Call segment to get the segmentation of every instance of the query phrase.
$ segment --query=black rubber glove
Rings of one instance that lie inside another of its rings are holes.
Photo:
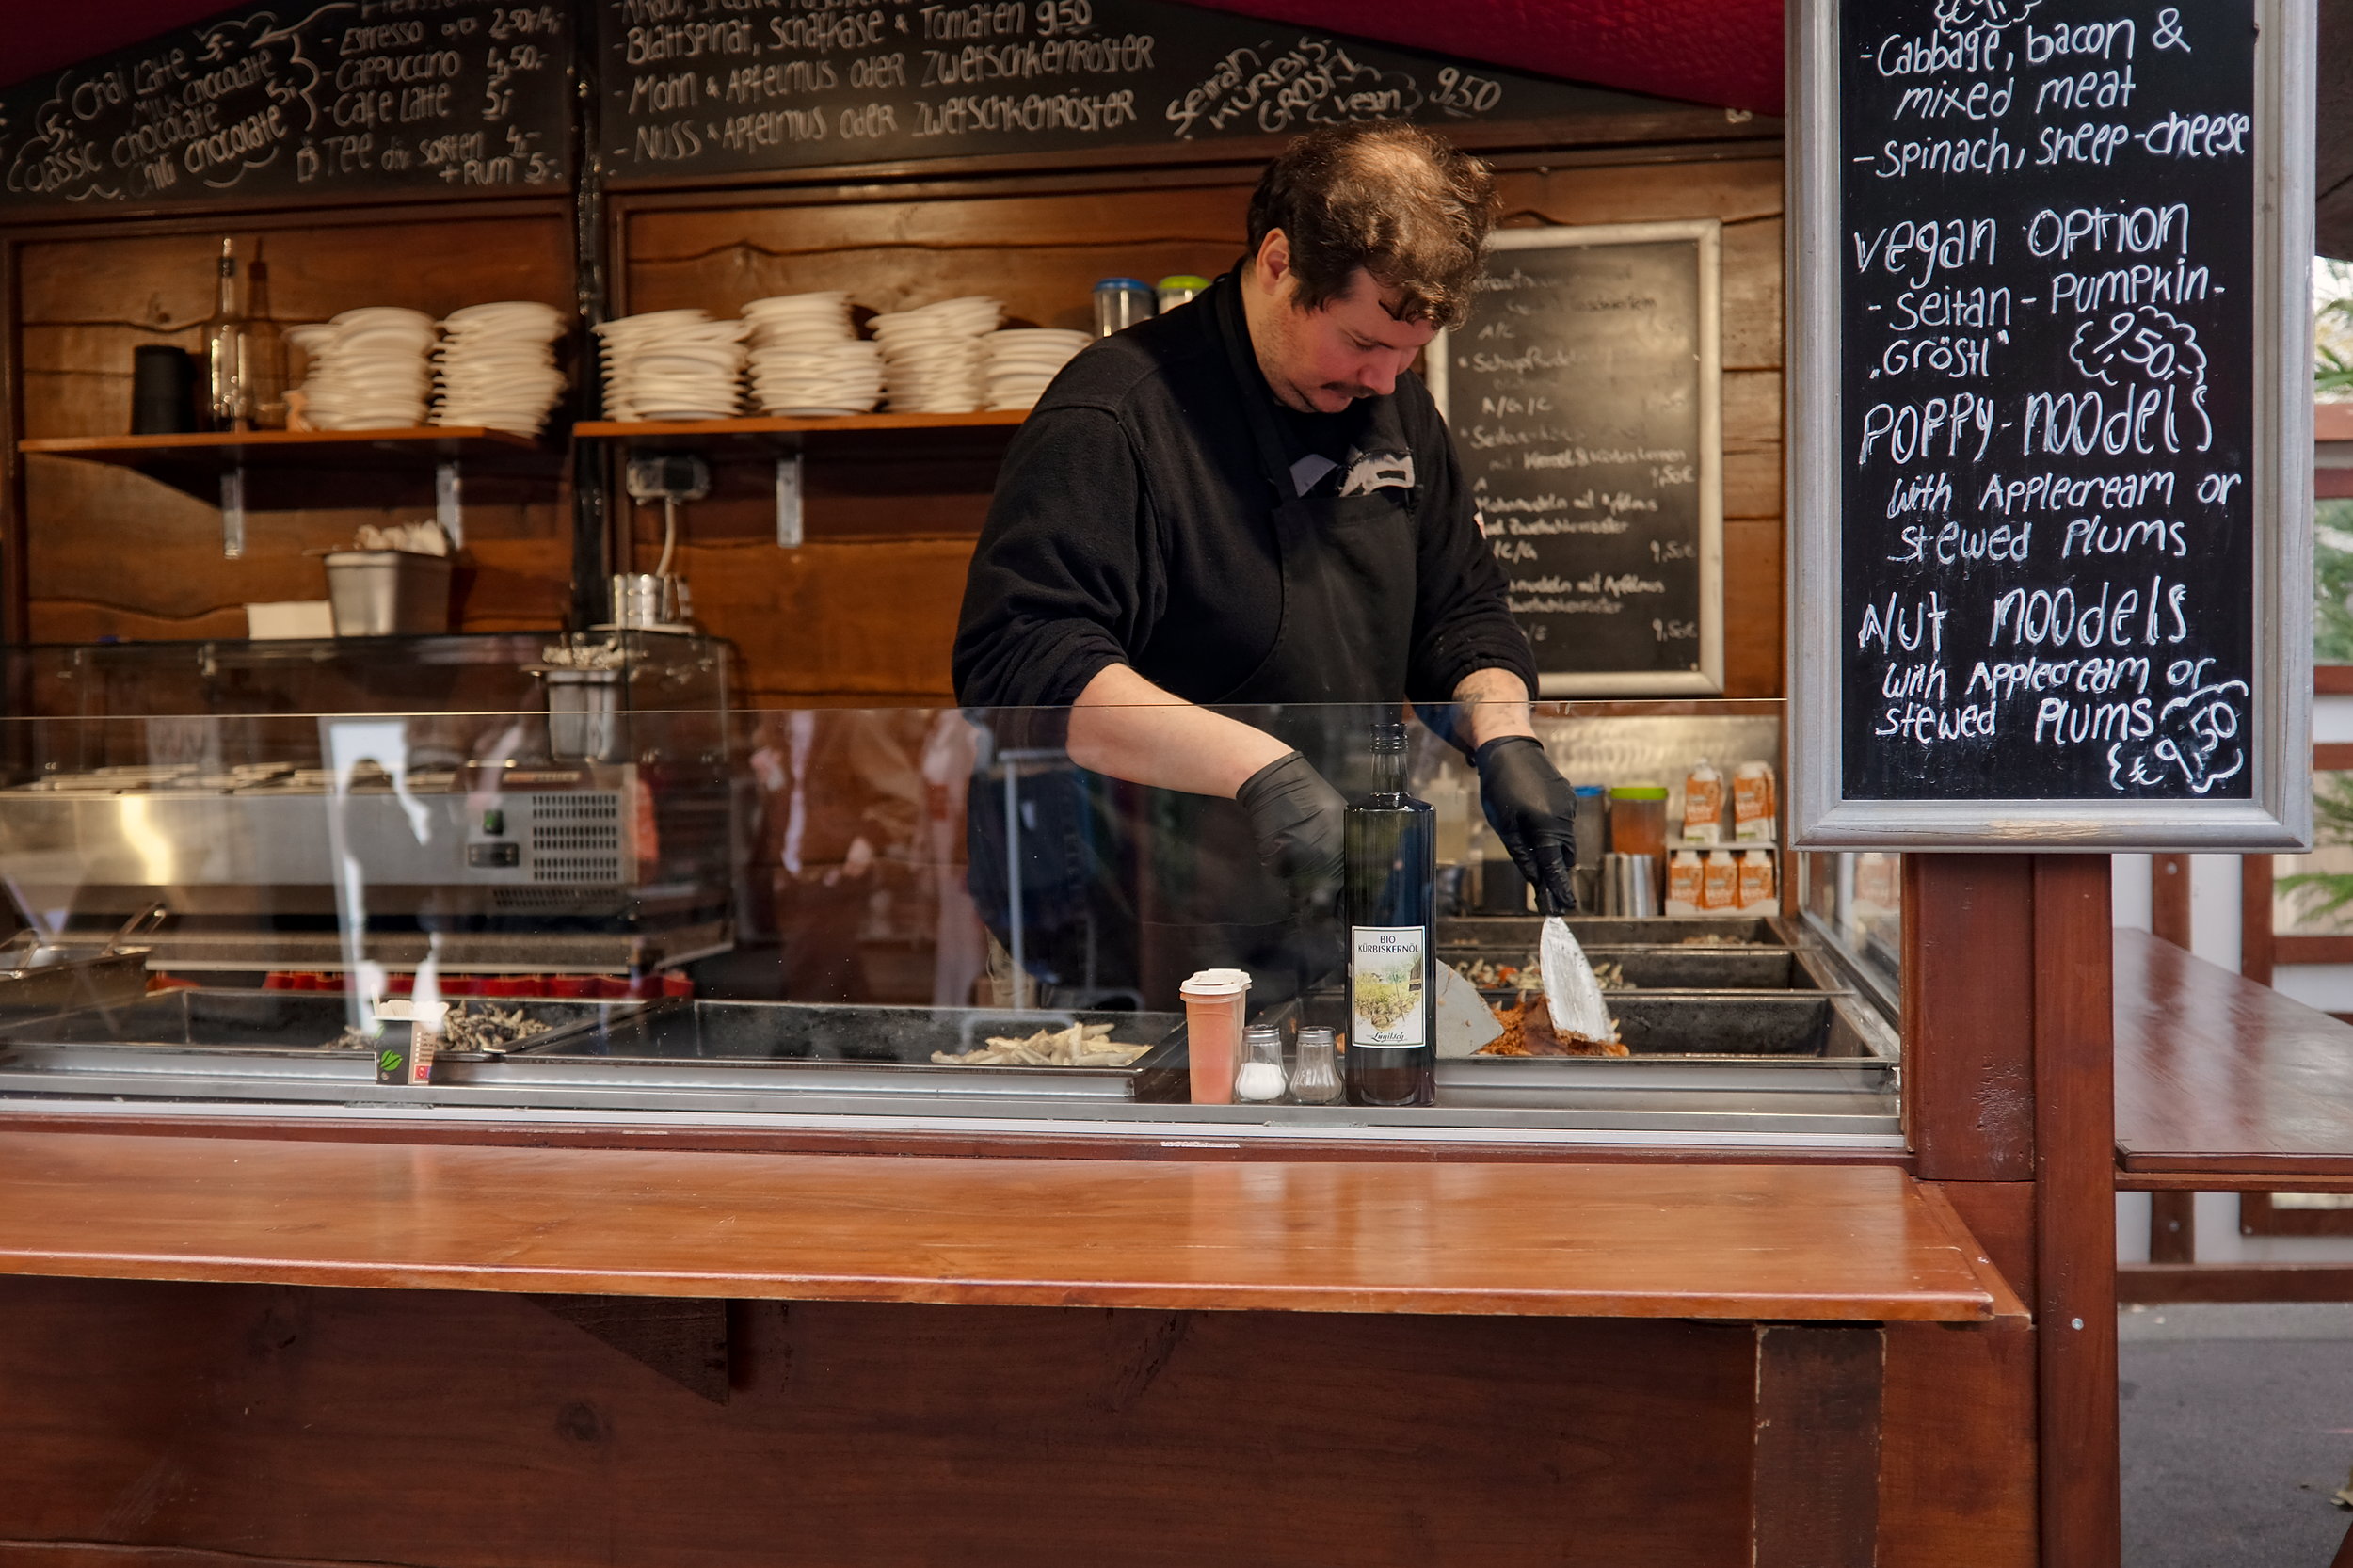
[[[1478,747],[1471,759],[1480,775],[1482,811],[1520,872],[1535,890],[1538,911],[1546,915],[1575,913],[1577,905],[1572,872],[1577,860],[1574,840],[1575,791],[1548,760],[1540,743],[1527,736],[1511,736],[1493,739]]]
[[[1327,916],[1335,908],[1343,875],[1344,799],[1296,749],[1259,770],[1241,785],[1235,798],[1248,814],[1262,864],[1289,889],[1294,909]]]

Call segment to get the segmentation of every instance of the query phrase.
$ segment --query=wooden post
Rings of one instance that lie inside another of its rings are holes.
[[[1904,859],[1903,1040],[1906,1123],[1922,1179],[1952,1183],[2026,1182],[2034,1176],[2035,1133],[2032,982],[2036,951],[2031,857],[2025,855],[1905,855]],[[1977,1219],[1957,1196],[1965,1219]]]
[[[2241,857],[2241,975],[2259,984],[2270,986],[2274,974],[2274,920],[2273,910],[2275,868],[2273,855],[2266,853]]]
[[[2037,856],[2033,867],[2033,946],[2037,1299],[2042,1560],[2047,1568],[2117,1568],[2121,1557],[2117,1375],[2114,1196],[2113,982],[2109,859],[2103,855]]]
[[[2185,949],[2192,947],[2191,921],[2191,857],[2185,854],[2159,854],[2151,856],[2152,885],[2152,932],[2159,937]]]
[[[1877,1560],[1885,1329],[1878,1325],[1761,1324],[1756,1327],[1756,1389],[1753,1459],[1751,1560],[1754,1568],[1870,1568]]]
[[[2152,1192],[2149,1261],[2154,1264],[2186,1264],[2195,1262],[2195,1192],[2184,1191],[2160,1191]]]

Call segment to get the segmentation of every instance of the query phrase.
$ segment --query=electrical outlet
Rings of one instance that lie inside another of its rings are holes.
[[[703,499],[710,489],[710,472],[705,459],[694,454],[654,454],[631,456],[628,460],[625,483],[629,495],[639,502],[665,500],[677,502]]]

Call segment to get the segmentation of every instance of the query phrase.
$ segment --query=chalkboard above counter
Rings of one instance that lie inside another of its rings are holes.
[[[1160,0],[985,0],[961,5],[893,0],[837,9],[753,2],[719,9],[692,0],[607,0],[596,46],[602,102],[601,155],[615,184],[906,160],[1190,145],[1296,135],[1318,125],[1392,117],[1451,128],[1497,122],[1670,114],[1723,127],[1723,117],[1636,95],[1535,77]]]
[[[1802,847],[2069,844],[2086,848],[2297,848],[2309,837],[2310,547],[2311,9],[2283,0],[2222,0],[2196,7],[2053,0],[1805,0],[1792,255],[1792,810]]]
[[[577,83],[595,99],[600,175],[616,185],[659,185],[835,166],[1144,147],[1174,149],[1293,135],[1317,125],[1395,116],[1451,129],[1531,122],[1662,127],[1688,137],[1738,134],[1720,112],[1433,56],[1158,0],[992,0],[958,7],[896,0],[852,8],[805,6],[782,0],[400,1],[333,0],[305,8],[248,7],[0,91],[0,210],[32,217],[187,207],[563,192],[576,181]]]
[[[342,200],[378,195],[484,196],[562,191],[571,183],[570,97],[574,57],[569,5],[455,0],[365,6],[344,2],[295,9],[257,8],[227,15],[10,88],[0,96],[0,208],[144,209],[198,203]]]

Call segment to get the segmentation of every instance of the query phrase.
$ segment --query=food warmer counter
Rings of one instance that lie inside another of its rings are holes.
[[[726,645],[699,637],[634,632],[577,637],[504,633],[302,642],[98,645],[18,649],[7,665],[21,723],[6,727],[0,802],[0,863],[22,912],[52,936],[86,939],[160,900],[170,917],[148,940],[152,968],[189,971],[344,968],[357,958],[387,967],[549,972],[639,970],[723,949],[728,941],[732,872]],[[344,922],[358,914],[367,936],[358,950],[344,942]]]
[[[782,1115],[946,1116],[1265,1125],[1303,1132],[1405,1123],[1432,1128],[1499,1128],[1886,1144],[1897,1138],[1895,1039],[1885,1021],[1848,988],[1803,932],[1783,921],[1578,921],[1597,967],[1630,983],[1606,993],[1630,1053],[1622,1058],[1479,1056],[1440,1060],[1437,1107],[1406,1114],[1337,1106],[1189,1105],[1183,1018],[1170,1014],[666,1000],[644,1003],[497,1002],[545,1027],[493,1048],[440,1055],[428,1087],[378,1086],[369,1080],[366,1052],[343,1049],[345,1000],[329,994],[199,992],[0,1024],[0,1095],[190,1102],[251,1100]],[[1441,926],[1442,953],[1466,974],[1527,956],[1536,922],[1484,920]],[[1261,1020],[1296,1028],[1299,1003],[1261,1010]],[[992,1054],[1004,1042],[1021,1042],[1049,1061]],[[1122,1059],[1068,1055],[1093,1039]],[[1304,1004],[1309,1023],[1331,1002],[1312,994]]]

